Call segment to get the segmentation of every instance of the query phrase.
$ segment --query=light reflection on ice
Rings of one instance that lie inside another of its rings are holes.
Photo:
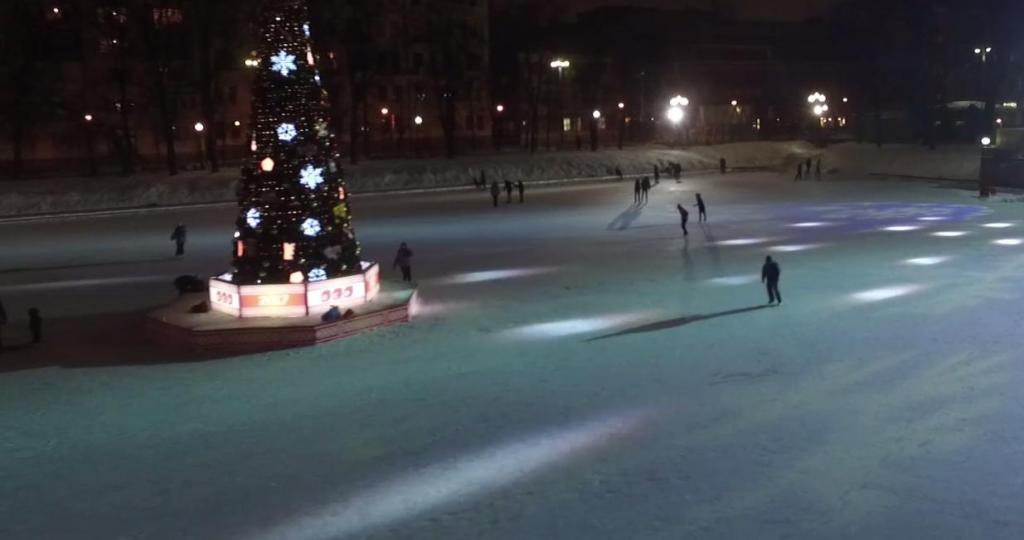
[[[582,453],[626,437],[653,419],[655,413],[648,410],[632,410],[555,430],[550,430],[482,449],[475,453],[453,457],[381,483],[262,532],[246,537],[273,540],[283,538],[309,540],[345,538],[365,534],[367,530],[393,523],[430,510],[438,506],[468,500],[525,478],[543,469],[571,459]]]
[[[831,223],[823,222],[804,222],[800,223],[796,223],[791,225],[792,227],[803,228],[810,228],[823,227],[831,225]]]
[[[993,244],[1003,246],[1018,246],[1024,243],[1024,239],[1016,238],[1009,238],[1005,239],[994,240]]]
[[[944,221],[948,219],[944,217],[931,216],[927,217],[922,217],[918,218],[918,220],[923,221]]]
[[[891,226],[883,228],[884,231],[893,232],[906,232],[911,231],[918,230],[922,227],[911,225],[900,225],[896,226]]]
[[[720,246],[741,246],[761,244],[772,240],[768,238],[741,238],[737,239],[727,240],[715,243]]]
[[[548,339],[583,334],[605,330],[629,323],[640,321],[650,316],[649,312],[639,313],[615,314],[597,317],[577,318],[526,325],[511,329],[502,333],[505,337],[528,339]]]
[[[787,253],[788,252],[797,252],[809,250],[826,246],[823,244],[806,244],[804,245],[782,245],[769,247],[768,250],[770,251]]]
[[[539,275],[554,272],[558,268],[546,267],[532,268],[506,269],[473,272],[458,274],[442,279],[441,282],[447,284],[467,284],[510,279]]]
[[[935,256],[931,257],[924,257],[908,259],[904,261],[907,264],[919,266],[927,266],[940,264],[944,262],[949,261],[952,257],[940,256]]]
[[[907,295],[923,289],[922,285],[908,284],[906,285],[897,285],[874,289],[855,293],[849,296],[854,300],[860,302],[875,302],[887,300]]]
[[[1014,226],[1014,224],[1010,223],[996,222],[998,223],[988,223],[983,225],[984,227],[989,228],[998,229],[1009,228]]]
[[[934,233],[933,232],[933,236],[940,237],[961,237],[966,235],[969,233],[962,231],[942,231]]]
[[[759,281],[759,277],[755,275],[748,275],[746,276],[729,276],[714,278],[709,280],[709,283],[718,286],[740,286],[755,283]]]

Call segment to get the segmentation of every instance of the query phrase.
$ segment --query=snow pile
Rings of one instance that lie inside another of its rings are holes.
[[[451,160],[442,159],[370,161],[345,169],[352,192],[361,193],[399,190],[467,187],[484,172],[488,181],[520,180],[528,182],[581,180],[614,177],[617,168],[625,175],[652,175],[655,164],[663,170],[677,162],[685,172],[717,170],[720,158],[725,158],[730,168],[769,168],[792,172],[799,160],[822,155],[825,169],[840,178],[858,178],[870,174],[962,180],[977,179],[979,166],[978,149],[972,146],[943,147],[935,152],[917,145],[891,145],[880,148],[867,144],[845,143],[820,150],[805,142],[752,142],[692,147],[682,150],[659,147],[635,147],[620,151],[615,149],[527,154],[470,155]],[[216,175],[192,172],[173,177],[156,174],[127,177],[50,179],[0,183],[0,216],[9,216],[109,209],[213,203],[234,200],[238,170],[230,168]]]

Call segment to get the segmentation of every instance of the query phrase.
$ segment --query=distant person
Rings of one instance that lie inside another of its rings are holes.
[[[817,158],[815,172],[817,181],[822,181],[822,159],[820,156]]]
[[[506,180],[505,183],[506,200],[506,204],[510,204],[513,190],[513,185],[510,180]]]
[[[781,294],[778,287],[781,274],[781,270],[778,264],[773,260],[771,256],[768,256],[762,269],[762,283],[766,284],[767,290],[769,297],[769,305],[773,304],[777,301],[780,306],[782,302]]]
[[[496,209],[498,206],[498,202],[501,190],[497,181],[492,181],[490,188],[490,193],[492,197],[493,201],[493,205]]]
[[[406,242],[402,242],[396,254],[393,264],[393,268],[397,267],[401,269],[402,275],[403,282],[412,282],[412,277],[411,260],[413,256],[413,253]]]
[[[520,204],[524,203],[525,186],[523,181],[519,180],[516,185],[518,191],[519,199]]]
[[[688,236],[687,226],[689,214],[687,210],[680,204],[677,204],[677,208],[680,214],[681,222],[681,226],[684,233],[684,236]]]
[[[650,178],[645,176],[642,180],[641,184],[642,192],[642,198],[644,203],[648,202],[649,198],[649,192],[651,188],[651,183]]]
[[[5,309],[1,300],[0,303],[0,352],[2,352],[3,346],[3,329],[7,322],[7,317]]]
[[[656,184],[660,182],[660,172],[659,168],[657,164],[655,164],[654,167],[654,180]]]
[[[674,178],[677,182],[680,181],[682,173],[682,165],[679,163],[673,163],[673,168]]]
[[[616,166],[614,169],[614,171],[616,175],[620,181],[623,180],[624,175],[620,167]]]
[[[185,226],[179,223],[172,232],[170,239],[175,242],[176,248],[175,256],[179,257],[184,255],[184,250],[187,239],[187,230]]]
[[[486,172],[482,170],[481,170],[480,174],[479,185],[479,189],[483,190],[487,188],[486,176]]]
[[[727,163],[725,158],[721,157],[719,161],[720,171],[721,174],[726,174],[727,170]]]
[[[640,178],[636,178],[634,185],[634,203],[637,204],[641,202],[642,196],[642,183]]]
[[[804,163],[800,162],[798,164],[797,171],[796,175],[794,179],[796,181],[802,180],[803,176],[803,164]]]
[[[699,222],[707,222],[707,215],[706,206],[705,202],[702,197],[698,192],[696,195],[696,202],[695,206],[698,208],[699,214]]]
[[[30,333],[32,337],[32,344],[40,344],[42,340],[42,318],[39,309],[34,307],[28,310],[29,324]]]

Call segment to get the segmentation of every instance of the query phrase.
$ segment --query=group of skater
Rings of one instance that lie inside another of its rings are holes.
[[[812,164],[813,162],[811,158],[808,158],[804,161],[798,162],[797,172],[794,181],[798,181],[805,178],[809,180],[811,179],[812,169]],[[816,163],[814,170],[815,179],[818,181],[822,181],[822,160],[820,156],[816,159]]]
[[[31,344],[38,344],[42,342],[42,319],[40,309],[33,307],[28,310],[28,324],[31,337]],[[8,321],[6,310],[2,301],[0,301],[0,352],[4,351],[4,344],[3,333]]]
[[[701,194],[697,192],[696,197],[696,202],[693,206],[698,209],[698,217],[699,223],[707,223],[707,209],[706,204]],[[688,231],[687,226],[689,218],[689,213],[687,209],[680,204],[677,204],[677,209],[680,214],[682,228],[684,236],[688,236]]]
[[[523,181],[512,182],[511,180],[505,180],[503,187],[497,180],[493,181],[488,185],[485,171],[481,171],[479,178],[474,177],[472,181],[474,187],[481,190],[488,189],[491,196],[493,207],[497,208],[499,205],[499,201],[503,188],[506,195],[506,204],[511,204],[513,199],[513,192],[518,192],[518,199],[521,204],[525,202],[525,185]]]

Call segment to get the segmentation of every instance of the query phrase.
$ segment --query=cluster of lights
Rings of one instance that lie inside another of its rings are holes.
[[[812,105],[813,112],[816,116],[820,116],[829,111],[829,107],[827,103],[827,97],[823,94],[819,92],[815,92],[807,97],[807,102]]]
[[[670,100],[670,107],[667,112],[667,118],[672,122],[676,124],[680,123],[684,119],[685,115],[684,107],[689,105],[689,99],[680,95],[677,95]]]

